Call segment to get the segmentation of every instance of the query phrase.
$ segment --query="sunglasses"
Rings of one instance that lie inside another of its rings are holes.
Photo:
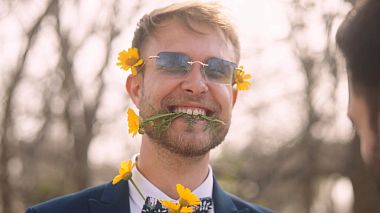
[[[231,85],[234,81],[234,73],[238,66],[235,63],[218,58],[213,57],[208,59],[204,62],[198,61],[192,61],[190,57],[182,53],[176,52],[161,52],[154,56],[149,56],[148,59],[155,59],[156,64],[157,68],[162,70],[171,75],[183,76],[191,70],[191,66],[196,63],[202,65],[201,70],[204,74],[207,80],[218,83]]]

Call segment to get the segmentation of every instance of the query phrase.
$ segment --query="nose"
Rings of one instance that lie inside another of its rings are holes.
[[[184,81],[183,81],[181,86],[183,90],[187,93],[191,95],[200,95],[204,94],[208,91],[208,87],[204,73],[202,69],[202,65],[198,63],[193,63],[191,68],[186,75]]]

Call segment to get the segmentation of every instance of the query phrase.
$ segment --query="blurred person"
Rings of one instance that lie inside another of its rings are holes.
[[[232,110],[236,101],[239,89],[247,89],[249,76],[237,64],[240,58],[240,46],[237,34],[228,19],[221,13],[220,6],[214,3],[186,2],[171,5],[155,10],[141,18],[134,35],[131,48],[119,54],[119,64],[123,69],[133,71],[126,81],[126,90],[139,111],[139,116],[128,109],[129,131],[134,134],[143,132],[140,152],[129,161],[122,164],[119,173],[112,182],[58,198],[27,208],[26,213],[45,213],[49,212],[60,213],[87,213],[168,212],[267,213],[273,212],[258,205],[249,203],[222,190],[214,176],[209,161],[210,150],[222,143],[229,129]]]
[[[340,26],[336,37],[337,43],[345,58],[347,63],[349,90],[349,101],[348,114],[361,141],[361,154],[364,161],[369,167],[371,172],[374,176],[379,190],[380,188],[380,110],[379,106],[380,102],[380,1],[376,0],[359,1],[359,4],[351,11],[350,11],[342,25]]]

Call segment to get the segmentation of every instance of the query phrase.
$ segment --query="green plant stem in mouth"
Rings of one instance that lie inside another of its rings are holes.
[[[162,132],[166,131],[174,120],[182,116],[187,122],[190,128],[191,127],[199,120],[203,120],[207,122],[207,124],[204,130],[206,131],[206,130],[210,128],[213,132],[220,125],[225,125],[225,123],[215,117],[212,117],[204,115],[192,115],[182,112],[173,112],[169,113],[163,113],[154,115],[147,118],[143,121],[140,128],[144,130],[144,129],[149,128],[153,128],[158,136],[160,136]]]

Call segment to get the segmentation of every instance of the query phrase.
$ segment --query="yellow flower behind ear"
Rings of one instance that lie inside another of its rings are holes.
[[[139,57],[138,49],[136,48],[129,48],[128,51],[122,50],[118,55],[118,60],[117,65],[118,65],[127,72],[130,68],[131,70],[133,75],[135,76],[137,75],[137,71],[136,67],[141,65],[143,64],[143,60]]]
[[[127,180],[132,178],[132,170],[136,163],[133,163],[133,165],[131,160],[128,160],[128,162],[123,161],[119,170],[119,174],[113,178],[112,184],[114,185],[115,184],[119,182],[123,179]]]
[[[130,108],[129,107],[127,112],[128,116],[128,119],[129,133],[132,134],[132,138],[133,137],[138,133],[140,125],[140,119],[138,115]]]
[[[235,70],[235,82],[238,90],[248,90],[251,83],[246,80],[251,78],[251,75],[249,74],[245,74],[243,65],[241,66]]]
[[[176,203],[169,201],[160,201],[162,205],[169,209],[169,213],[190,213],[194,211],[192,207],[188,207],[182,206],[178,203]]]
[[[201,203],[199,198],[194,194],[193,194],[189,188],[185,188],[183,185],[179,184],[177,184],[176,187],[177,192],[179,195],[179,201],[180,205],[185,206],[193,206],[198,205]]]

